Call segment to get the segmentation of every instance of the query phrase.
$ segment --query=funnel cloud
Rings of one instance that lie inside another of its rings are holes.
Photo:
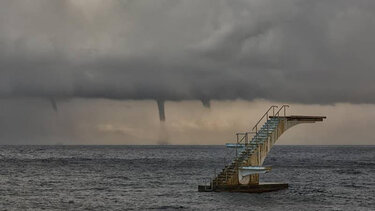
[[[157,100],[158,109],[159,113],[159,117],[160,121],[163,121],[161,122],[165,121],[166,117],[165,119],[165,106],[164,108],[165,104],[164,106],[165,102],[162,100]]]
[[[54,98],[50,98],[50,102],[52,107],[55,112],[58,112],[58,109],[56,100]]]
[[[211,106],[210,100],[208,99],[202,99],[201,101],[203,106],[206,108],[210,108]]]

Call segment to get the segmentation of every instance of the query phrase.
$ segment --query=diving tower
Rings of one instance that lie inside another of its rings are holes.
[[[299,124],[321,122],[327,117],[323,116],[306,116],[294,115],[286,116],[286,110],[290,105],[282,105],[278,110],[278,106],[273,105],[269,108],[251,130],[247,132],[236,133],[236,143],[232,143],[226,144],[227,147],[235,149],[235,159],[222,170],[216,177],[212,179],[209,185],[198,185],[198,191],[203,192],[219,191],[240,192],[265,192],[283,189],[288,187],[288,184],[284,183],[259,183],[259,174],[269,172],[272,168],[262,166],[267,155],[277,140],[285,131],[294,126]]]

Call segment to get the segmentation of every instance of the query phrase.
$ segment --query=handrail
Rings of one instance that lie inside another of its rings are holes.
[[[235,134],[237,135],[235,136],[240,136],[240,135],[244,136],[240,139],[239,138],[238,144],[240,144],[244,138],[245,137],[250,134],[255,134],[255,132],[240,132]]]
[[[284,110],[284,118],[286,115],[286,108],[289,108],[290,106],[286,104],[284,106],[283,104],[274,116],[276,117],[277,115],[279,118],[280,114],[280,112],[283,108]]]
[[[269,114],[272,108],[272,115],[275,116],[279,116],[282,109],[284,109],[284,117],[286,114],[286,108],[290,106],[288,105],[282,105],[280,109],[275,113],[275,108],[279,108],[277,107],[279,106],[273,105],[269,107],[269,108],[259,120],[252,129],[252,131],[250,132],[244,132],[236,133],[237,140],[236,141],[236,156],[238,155],[237,150],[238,147],[237,146],[243,142],[245,139],[245,144],[246,146],[249,142],[249,134],[254,134],[255,132],[255,136],[258,132],[258,126],[262,120],[266,117],[268,121]],[[267,131],[268,129],[268,124],[267,126]],[[254,133],[254,129],[256,130]],[[243,137],[240,137],[241,136]]]
[[[255,128],[257,132],[257,128],[259,124],[264,118],[266,115],[268,120],[268,114],[272,108],[273,110],[273,117],[275,114],[275,108],[278,108],[278,106],[272,105],[265,113],[255,125],[252,129],[253,132]]]

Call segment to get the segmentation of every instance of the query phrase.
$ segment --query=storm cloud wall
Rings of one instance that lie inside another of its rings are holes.
[[[80,0],[61,1],[37,0],[33,1],[13,0],[0,1],[0,97],[9,97],[76,98],[145,99],[185,100],[196,99],[218,100],[239,99],[251,100],[260,98],[281,101],[328,104],[338,102],[375,103],[375,86],[372,80],[375,76],[375,61],[373,57],[375,50],[375,2],[371,0],[333,0],[329,1],[291,0],[275,1],[271,0],[235,1],[205,0],[201,1],[181,0],[154,0],[120,1],[94,0],[89,2]]]

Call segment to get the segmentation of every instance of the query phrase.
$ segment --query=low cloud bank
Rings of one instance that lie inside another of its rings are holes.
[[[62,1],[37,0],[33,1],[13,0],[0,1],[0,97],[82,98],[136,99],[173,100],[201,100],[206,107],[210,100],[223,100],[240,99],[251,100],[260,98],[276,101],[329,104],[339,102],[362,103],[375,103],[375,85],[372,80],[375,76],[375,61],[373,57],[375,50],[375,2],[371,0],[334,0],[330,1],[290,0],[219,1],[215,0],[192,1],[156,0],[119,1],[95,0],[90,2],[78,0]]]

